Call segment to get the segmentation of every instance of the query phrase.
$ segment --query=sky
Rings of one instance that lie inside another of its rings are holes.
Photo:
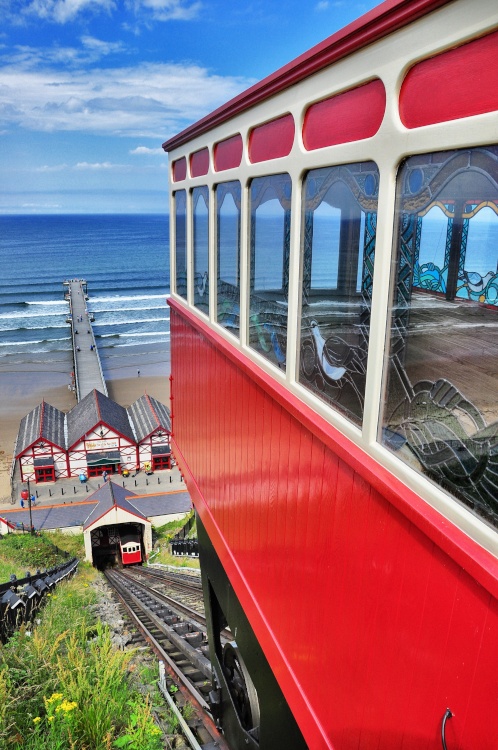
[[[377,5],[374,0],[139,0],[0,0],[0,214],[95,213],[163,213],[168,209],[167,155],[160,146],[163,142]]]

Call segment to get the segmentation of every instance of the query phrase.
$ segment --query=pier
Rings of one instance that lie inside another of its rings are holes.
[[[68,319],[71,326],[71,333],[73,350],[74,372],[74,380],[77,402],[81,401],[86,395],[96,389],[107,396],[108,394],[92,326],[93,318],[92,314],[88,312],[86,302],[88,298],[86,281],[79,279],[63,281],[65,299],[69,302],[70,309]]]

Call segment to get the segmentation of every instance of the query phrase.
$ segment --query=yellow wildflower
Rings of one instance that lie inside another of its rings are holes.
[[[38,723],[41,721],[41,717],[36,717],[33,719],[33,723],[37,724]]]
[[[59,701],[64,698],[62,693],[53,693],[51,697],[47,699],[48,698],[44,698],[44,700],[46,704],[50,704],[54,702]]]
[[[55,717],[53,716],[49,716],[48,719],[49,722],[53,722]]]

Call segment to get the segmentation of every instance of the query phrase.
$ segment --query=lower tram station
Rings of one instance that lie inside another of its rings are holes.
[[[29,530],[31,521],[35,530],[59,529],[67,533],[84,533],[85,559],[99,569],[139,564],[147,560],[152,550],[152,529],[185,517],[192,509],[191,497],[187,491],[180,491],[138,494],[111,481],[107,481],[83,501],[72,501],[68,504],[36,505],[28,509],[3,509],[0,524],[1,533],[10,533],[21,528]]]

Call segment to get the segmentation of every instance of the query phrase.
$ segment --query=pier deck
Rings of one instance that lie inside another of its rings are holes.
[[[67,289],[66,294],[70,307],[70,319],[72,338],[76,395],[78,402],[95,389],[107,396],[108,394],[92,327],[91,317],[87,310],[86,299],[86,282],[79,280],[64,281],[64,285]]]

